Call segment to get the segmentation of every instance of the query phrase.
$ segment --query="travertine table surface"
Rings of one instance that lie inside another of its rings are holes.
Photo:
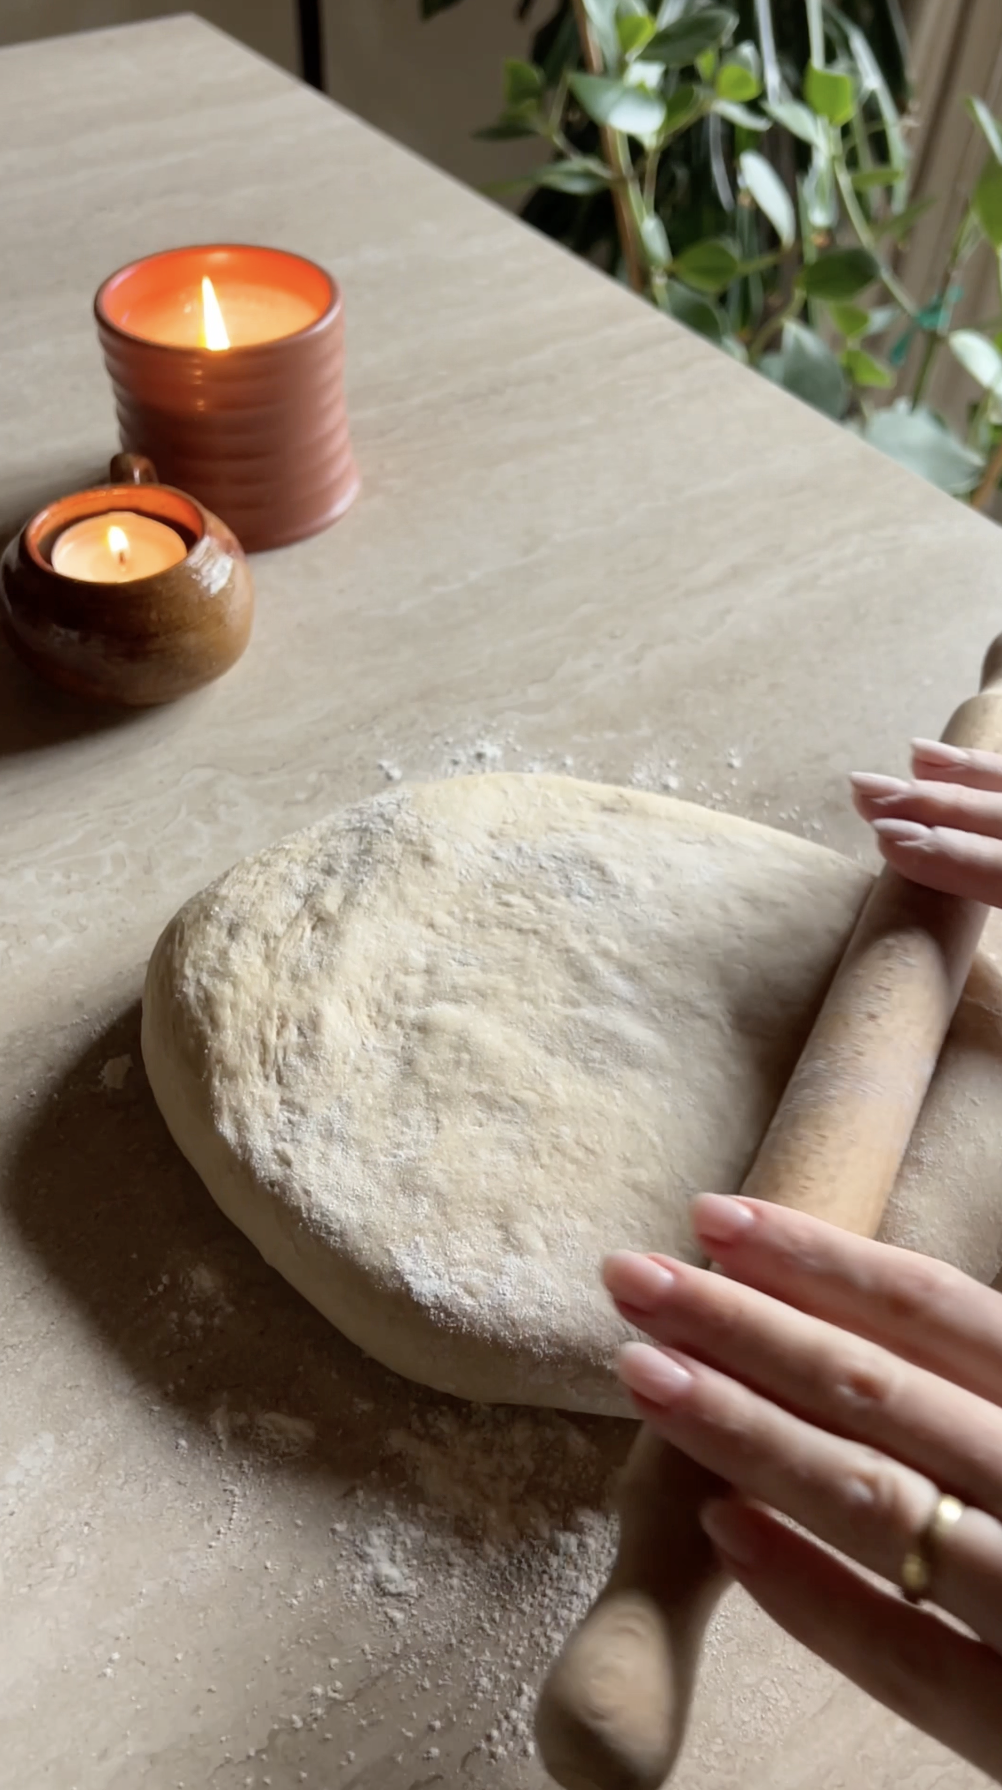
[[[180,20],[8,50],[0,58],[0,517],[12,525],[40,501],[97,478],[116,441],[89,308],[99,278],[131,256],[191,239],[257,240],[301,250],[337,270],[347,293],[350,407],[365,494],[333,532],[256,562],[259,609],[252,649],[231,676],[194,700],[117,723],[59,702],[0,655],[0,811],[3,877],[0,1511],[0,1785],[11,1790],[233,1790],[246,1784],[404,1790],[436,1784],[539,1790],[540,1769],[527,1750],[530,1692],[599,1568],[609,1534],[601,1503],[628,1431],[550,1414],[477,1412],[408,1386],[366,1362],[269,1271],[221,1217],[170,1143],[145,1086],[138,1050],[138,1000],[146,954],[177,903],[240,855],[392,779],[534,765],[665,787],[863,851],[844,793],[850,765],[896,767],[910,731],[936,731],[976,677],[981,650],[1002,622],[1002,535],[204,26]],[[714,1633],[680,1790],[835,1790],[835,1786],[968,1788],[977,1776],[846,1687],[732,1598]]]

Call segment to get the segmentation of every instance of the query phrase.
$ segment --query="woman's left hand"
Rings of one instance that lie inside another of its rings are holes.
[[[856,1237],[798,1213],[755,1202],[703,1194],[695,1204],[695,1231],[706,1253],[725,1270],[717,1274],[659,1256],[614,1255],[605,1264],[605,1283],[623,1316],[659,1345],[628,1344],[619,1369],[642,1415],[662,1436],[735,1487],[735,1498],[706,1506],[703,1522],[729,1570],[776,1622],[888,1706],[1002,1782],[1002,1296],[937,1262]],[[972,1634],[861,1576],[858,1565],[898,1588],[906,1557],[917,1549],[943,1494],[949,1493],[965,1507],[931,1549],[928,1597]]]

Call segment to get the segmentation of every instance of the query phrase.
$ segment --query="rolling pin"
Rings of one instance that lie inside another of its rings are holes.
[[[872,887],[794,1072],[741,1189],[742,1195],[802,1210],[864,1236],[876,1234],[977,948],[988,911],[979,904],[924,889],[886,866]],[[538,1702],[535,1727],[540,1755],[549,1774],[566,1790],[658,1790],[670,1773],[683,1740],[704,1628],[727,1579],[697,1518],[704,1501],[724,1490],[720,1482],[643,1425],[626,1463],[617,1500],[621,1536],[610,1579],[552,1667]],[[979,694],[961,705],[942,737],[946,744],[1002,752],[1002,635],[986,654]]]

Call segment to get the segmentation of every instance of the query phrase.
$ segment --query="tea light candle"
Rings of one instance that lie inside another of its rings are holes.
[[[0,556],[0,630],[22,661],[41,676],[78,696],[136,708],[175,700],[220,676],[239,659],[249,639],[253,613],[253,584],[241,545],[222,521],[185,492],[159,483],[155,466],[145,457],[121,454],[111,460],[109,483],[60,497],[35,514]]]
[[[152,576],[180,563],[187,556],[188,548],[182,536],[169,526],[153,517],[130,511],[116,510],[85,518],[66,529],[56,538],[51,551],[51,563],[54,571],[64,577],[99,583],[125,583]]]

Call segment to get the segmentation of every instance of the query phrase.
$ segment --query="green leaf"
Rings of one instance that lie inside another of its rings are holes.
[[[668,309],[673,318],[688,328],[719,345],[722,341],[726,330],[726,319],[720,307],[676,281],[668,281],[665,296]]]
[[[595,158],[581,156],[563,160],[544,165],[528,177],[533,184],[566,194],[584,196],[596,193],[607,187],[612,179],[611,171]]]
[[[655,269],[663,269],[668,266],[671,260],[671,252],[668,237],[662,219],[655,213],[649,212],[644,214],[640,222],[640,237],[649,265]]]
[[[969,96],[964,103],[969,116],[981,129],[996,161],[1002,164],[1002,131],[988,108],[979,97]]]
[[[805,73],[803,86],[804,96],[812,110],[819,116],[827,119],[836,126],[841,126],[852,118],[855,108],[855,86],[851,76],[832,69],[823,69],[810,62]]]
[[[528,102],[538,102],[543,96],[545,85],[543,71],[529,63],[513,58],[506,58],[504,64],[504,99],[506,109],[512,110]]]
[[[849,341],[865,336],[869,330],[872,315],[868,310],[850,303],[833,302],[828,307],[831,318],[837,330]]]
[[[997,397],[1002,395],[1002,354],[994,342],[973,330],[959,330],[951,333],[948,339],[951,351],[960,364],[982,388]]]
[[[707,84],[712,84],[715,77],[719,60],[718,52],[714,49],[709,49],[695,59],[695,66],[700,79]]]
[[[875,99],[881,117],[889,161],[905,169],[909,163],[909,154],[902,129],[900,115],[878,61],[865,35],[856,24],[847,23],[846,32],[849,48],[859,73],[862,93]],[[898,196],[903,201],[908,185],[903,181],[898,188]]]
[[[576,72],[569,78],[571,90],[587,114],[595,122],[636,137],[642,141],[654,136],[664,124],[666,109],[663,97],[644,88],[631,86],[622,81]]]
[[[502,117],[495,124],[481,128],[473,133],[475,139],[485,141],[504,141],[529,137],[539,134],[539,121],[535,106],[530,110],[522,109],[522,113]]]
[[[670,68],[680,68],[695,63],[698,57],[710,50],[716,50],[731,37],[739,22],[737,13],[724,6],[708,6],[697,12],[687,14],[666,28],[657,32],[648,45],[648,54]]]
[[[712,106],[712,111],[737,126],[760,133],[769,129],[769,120],[760,114],[754,112],[737,102],[715,99]]]
[[[996,250],[1002,249],[1002,164],[992,159],[986,162],[972,195],[971,208],[984,235]]]
[[[715,91],[719,98],[730,101],[740,103],[755,99],[761,91],[761,80],[753,71],[736,61],[731,61],[723,64],[716,74]]]
[[[758,368],[771,380],[816,409],[838,421],[842,418],[847,407],[849,394],[846,379],[837,357],[821,338],[805,325],[789,322],[784,326],[782,350],[763,356]]]
[[[649,42],[655,31],[654,21],[649,15],[637,14],[628,14],[618,18],[616,22],[617,34],[620,48],[624,56],[631,57],[639,53]]]
[[[739,158],[740,173],[744,186],[773,227],[784,248],[790,248],[796,239],[796,220],[794,206],[785,186],[773,166],[759,153],[748,149]]]
[[[932,411],[923,406],[912,409],[905,399],[876,411],[860,429],[864,439],[882,452],[943,490],[955,496],[966,495],[975,488],[983,470],[983,459],[955,437]]]
[[[873,282],[879,275],[879,268],[875,259],[868,251],[861,249],[833,249],[819,256],[817,260],[802,267],[798,276],[798,286],[810,297],[826,300],[840,301],[853,298]]]
[[[757,44],[749,39],[738,44],[728,51],[726,60],[728,66],[738,65],[744,68],[755,77],[761,88],[762,76],[762,60]]]
[[[736,277],[740,263],[732,245],[720,239],[706,239],[685,249],[674,261],[673,270],[686,284],[701,292],[716,293],[725,289]]]
[[[936,196],[928,196],[907,206],[897,213],[884,220],[874,223],[870,226],[876,236],[889,236],[898,241],[905,237],[918,221],[937,201]]]
[[[615,66],[619,53],[619,40],[616,26],[617,14],[617,0],[584,0],[584,8],[592,27],[602,53],[603,59],[607,66]]]
[[[843,125],[848,123],[855,110],[855,83],[850,75],[842,75],[834,68],[817,68],[810,62],[803,78],[803,96],[813,111],[821,118],[827,118],[829,124]]]
[[[703,112],[704,100],[699,88],[683,82],[667,99],[665,117],[661,132],[663,136],[674,135],[688,127]]]
[[[857,191],[866,191],[894,186],[907,177],[907,169],[889,164],[865,170],[854,171],[851,176],[852,187]]]
[[[833,160],[826,151],[816,150],[813,155],[810,167],[800,183],[801,197],[808,221],[813,230],[824,231],[831,229],[837,224],[839,213]]]
[[[885,389],[892,388],[896,381],[896,375],[888,365],[861,348],[853,347],[846,350],[842,356],[842,365],[854,384],[858,386]]]
[[[829,133],[824,123],[806,106],[797,101],[783,101],[763,102],[763,108],[772,120],[801,140],[818,149],[828,149]]]

